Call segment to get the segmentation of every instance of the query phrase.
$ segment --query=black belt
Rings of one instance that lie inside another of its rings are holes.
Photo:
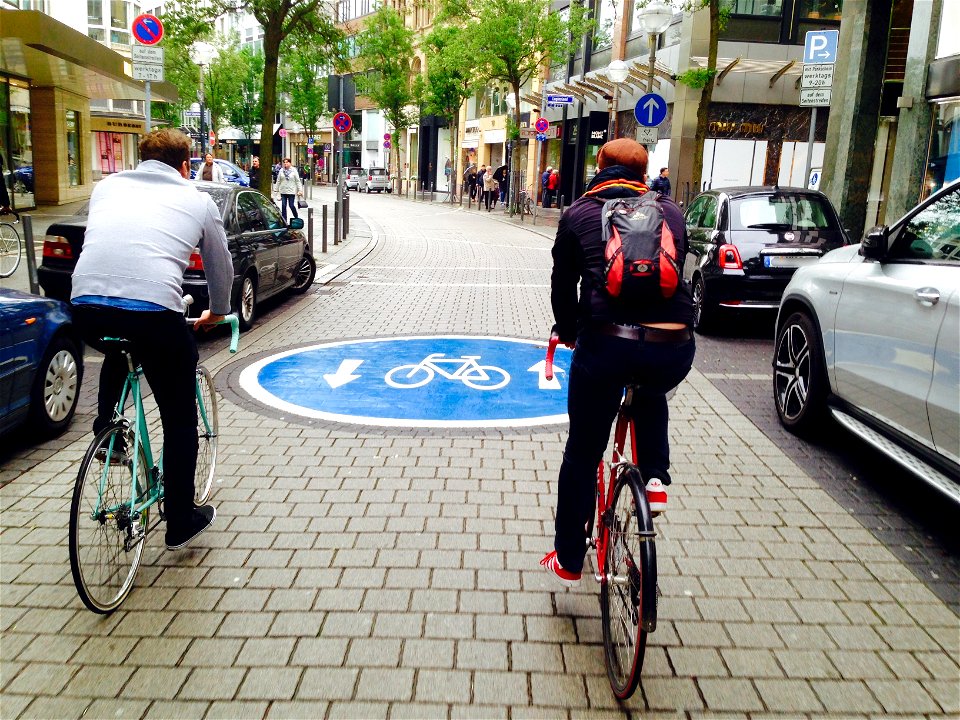
[[[616,324],[595,324],[590,329],[600,334],[608,335],[636,341],[642,340],[649,343],[683,343],[692,339],[691,331],[687,328],[677,329],[667,329],[642,326],[627,326]]]

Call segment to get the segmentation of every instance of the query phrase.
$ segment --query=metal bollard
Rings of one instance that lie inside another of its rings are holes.
[[[559,201],[558,209],[560,210],[560,213],[562,216],[563,212],[565,196],[561,195]]]
[[[40,295],[40,289],[38,281],[33,229],[32,224],[32,217],[29,215],[22,215],[21,220],[24,233],[25,250],[30,292],[35,295]]]
[[[313,226],[313,208],[307,208],[307,235],[308,245],[311,255],[313,254],[314,243]]]
[[[349,195],[345,195],[344,199],[343,218],[343,239],[346,239],[349,232],[349,208],[350,204]]]
[[[325,203],[322,207],[322,253],[328,253],[328,233],[327,229],[328,215],[328,207]]]
[[[340,226],[341,210],[339,201],[334,201],[334,244],[335,246],[339,244],[341,237]]]

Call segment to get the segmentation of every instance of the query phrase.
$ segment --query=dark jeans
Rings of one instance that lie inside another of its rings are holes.
[[[585,332],[580,334],[572,359],[569,381],[568,406],[570,429],[558,478],[558,496],[555,527],[555,547],[559,561],[564,568],[575,573],[581,571],[586,551],[585,526],[595,512],[597,468],[610,439],[611,428],[621,402],[625,386],[634,381],[641,381],[644,389],[634,394],[633,403],[636,432],[638,465],[645,479],[656,477],[669,484],[668,408],[665,394],[684,379],[692,366],[695,350],[694,339],[684,343],[650,343]]]
[[[543,208],[550,208],[552,205],[554,192],[545,188],[543,196]]]
[[[140,362],[159,409],[163,428],[164,504],[168,527],[187,524],[193,507],[194,483],[198,446],[195,377],[198,354],[193,332],[186,324],[181,313],[170,311],[133,311],[93,305],[74,305],[74,316],[85,342],[105,354],[100,376],[98,399],[98,416],[94,422],[94,433],[109,425],[128,370],[124,357],[112,347],[101,342],[102,337],[120,337],[134,344],[134,360]]]
[[[296,205],[296,195],[292,194],[281,194],[281,211],[283,220],[286,221],[287,217],[286,210],[287,205],[289,204],[290,210],[292,217],[297,218],[299,217]]]

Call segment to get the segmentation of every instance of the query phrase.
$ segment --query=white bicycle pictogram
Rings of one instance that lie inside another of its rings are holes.
[[[387,385],[398,389],[415,388],[428,384],[438,373],[444,378],[460,381],[469,388],[480,390],[494,390],[502,388],[510,382],[510,376],[508,372],[498,367],[490,365],[481,365],[477,362],[481,356],[464,356],[457,358],[446,358],[443,353],[433,353],[417,364],[409,364],[396,367],[387,372],[384,379]]]

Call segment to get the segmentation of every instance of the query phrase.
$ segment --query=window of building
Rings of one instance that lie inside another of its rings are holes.
[[[34,182],[32,148],[32,136],[29,86],[25,83],[12,79],[0,78],[0,154],[2,158],[0,165],[0,171],[8,189],[14,208],[34,207]]]
[[[726,10],[735,15],[752,15],[772,17],[781,17],[783,10],[783,0],[722,0],[721,5]]]
[[[130,43],[130,33],[128,32],[116,30],[111,30],[110,35],[110,40],[112,44],[129,45]]]
[[[74,187],[79,186],[81,181],[81,170],[82,164],[80,142],[80,114],[74,110],[66,110],[65,116],[66,122],[66,139],[68,182],[69,186]]]
[[[825,19],[840,20],[842,11],[842,0],[797,0],[799,18]]]
[[[103,28],[88,28],[88,36],[93,39],[102,43],[105,39],[105,32]]]
[[[102,0],[88,0],[87,4],[88,10],[88,24],[97,25],[103,25]]]
[[[125,0],[111,0],[110,4],[111,8],[111,27],[115,28],[124,29],[128,28],[132,19],[128,15],[129,3]]]
[[[613,42],[613,35],[622,14],[622,0],[600,0],[597,12],[597,27],[594,33],[593,42],[594,49],[599,49],[611,47]]]

